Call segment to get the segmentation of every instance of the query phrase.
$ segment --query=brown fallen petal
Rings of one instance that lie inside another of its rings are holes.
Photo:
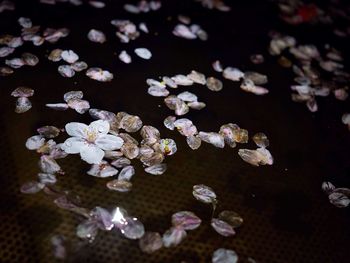
[[[70,99],[67,103],[69,107],[73,109],[77,112],[81,114],[83,114],[87,111],[89,110],[90,106],[89,102],[85,100],[77,99]]]
[[[163,245],[163,241],[161,235],[157,232],[146,232],[143,236],[139,241],[139,246],[141,250],[142,251],[146,253],[150,254],[160,249]]]
[[[128,142],[126,143],[124,143],[121,149],[121,151],[124,155],[125,156],[129,159],[133,159],[137,157],[138,157],[139,153],[139,148],[136,144]]]
[[[253,54],[255,55],[251,55],[250,58],[251,62],[254,64],[260,64],[264,63],[264,59],[263,55],[259,54]]]
[[[248,71],[244,73],[244,78],[246,79],[250,79],[256,85],[262,85],[267,83],[268,81],[268,79],[266,75],[261,74],[257,72]]]
[[[15,89],[11,94],[11,96],[16,97],[30,97],[34,95],[34,90],[26,87],[19,87]]]
[[[45,126],[38,128],[37,131],[39,134],[47,138],[53,138],[57,137],[60,133],[60,129],[54,126]]]
[[[223,236],[227,237],[235,235],[235,232],[232,226],[224,221],[221,220],[216,218],[213,218],[211,221],[211,225],[216,232]]]
[[[27,112],[30,108],[31,110],[32,105],[28,98],[26,97],[19,97],[16,102],[16,106],[15,111],[17,113],[22,113]]]
[[[59,49],[55,49],[51,51],[48,57],[49,60],[55,62],[57,62],[61,60],[62,59],[61,55],[63,51],[64,50]]]
[[[132,183],[128,181],[124,180],[119,180],[115,179],[117,180],[108,181],[106,185],[108,189],[120,192],[128,192],[130,191],[132,187]]]
[[[223,86],[223,84],[220,80],[213,77],[209,77],[208,79],[207,77],[206,84],[209,90],[215,91],[219,91],[222,90]]]
[[[11,68],[7,67],[0,67],[0,76],[8,76],[14,73],[14,72]]]
[[[232,211],[225,210],[220,213],[218,217],[220,220],[224,221],[229,224],[234,228],[237,228],[241,226],[243,222],[243,218],[238,214],[236,212]]]
[[[198,84],[205,85],[206,83],[206,78],[204,74],[196,71],[194,70],[192,70],[190,74],[187,75],[187,79],[188,78],[193,81],[193,82]]]
[[[162,163],[164,159],[164,155],[162,153],[158,152],[155,152],[150,155],[151,156],[147,156],[143,155],[140,159],[140,160],[143,164],[147,166],[151,166]]]
[[[26,65],[33,66],[37,65],[39,62],[39,61],[38,57],[30,53],[23,53],[22,55],[22,59]]]
[[[257,133],[253,136],[253,140],[258,147],[262,147],[265,148],[269,146],[269,141],[267,137],[264,133]]]

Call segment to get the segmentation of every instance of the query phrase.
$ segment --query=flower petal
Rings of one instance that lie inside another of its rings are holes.
[[[107,134],[109,132],[110,128],[110,126],[108,122],[104,120],[96,120],[98,121],[91,122],[89,126],[89,130],[92,130],[101,134]]]
[[[101,149],[109,151],[119,149],[121,148],[124,142],[120,137],[112,135],[106,134],[108,135],[103,135],[97,138],[95,142],[96,145]]]
[[[86,132],[88,128],[89,127],[85,124],[76,122],[70,122],[65,125],[65,129],[68,135],[76,137],[85,138],[86,136]]]
[[[80,151],[81,158],[85,161],[90,164],[99,164],[102,160],[104,156],[104,151],[92,144],[88,145],[85,145]]]
[[[85,142],[82,138],[74,137],[70,137],[72,138],[68,138],[61,146],[61,149],[67,153],[71,154],[75,154],[80,153],[80,151],[84,146],[85,148]]]

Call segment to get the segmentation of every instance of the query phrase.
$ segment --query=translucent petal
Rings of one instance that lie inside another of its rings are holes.
[[[161,235],[157,232],[147,232],[140,238],[139,242],[139,246],[142,252],[149,253],[149,254],[154,252],[160,249],[163,245],[163,241]]]
[[[186,231],[181,227],[172,227],[163,234],[163,243],[164,247],[171,247],[179,245],[186,237],[187,235]]]
[[[238,256],[235,251],[227,249],[221,248],[219,249],[217,249],[213,254],[212,259],[212,263],[237,263],[238,261]]]
[[[223,221],[219,219],[213,218],[211,221],[211,225],[216,232],[223,236],[227,237],[235,235],[235,232],[232,226],[224,221]]]
[[[192,212],[188,211],[180,211],[182,212],[178,212],[172,215],[172,222],[173,226],[177,227],[181,227],[185,230],[193,230],[199,227],[202,221],[201,220],[201,219]]]
[[[195,198],[200,201],[204,203],[215,203],[216,201],[216,195],[212,188],[209,187],[205,185],[201,184],[202,185],[194,185],[193,187],[193,191],[192,193]]]

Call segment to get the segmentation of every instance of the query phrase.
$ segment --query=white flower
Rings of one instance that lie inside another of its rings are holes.
[[[89,126],[83,123],[73,122],[66,124],[65,128],[67,133],[72,137],[67,139],[62,145],[61,148],[67,153],[71,154],[75,154],[79,153],[83,160],[90,164],[99,164],[102,160],[105,154],[104,150],[105,151],[109,151],[116,150],[121,148],[124,142],[120,137],[108,134],[110,127],[109,122],[101,120],[93,121]]]

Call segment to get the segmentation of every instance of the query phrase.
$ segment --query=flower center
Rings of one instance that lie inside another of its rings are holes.
[[[97,133],[93,131],[88,131],[87,134],[86,140],[91,143],[93,143],[97,138]]]

